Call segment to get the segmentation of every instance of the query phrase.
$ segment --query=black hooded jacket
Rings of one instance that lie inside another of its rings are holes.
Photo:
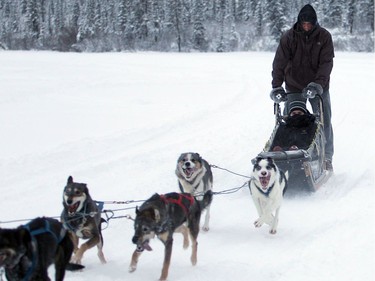
[[[325,29],[320,26],[317,20],[316,12],[312,6],[308,4],[303,7],[299,13],[298,20],[291,29],[285,32],[282,36],[273,61],[272,84],[272,88],[280,87],[285,81],[285,87],[288,92],[300,92],[311,82],[319,83],[325,91],[329,89],[330,75],[333,67],[334,49],[331,34]],[[302,29],[301,22],[312,22],[313,28],[310,32],[306,32]]]

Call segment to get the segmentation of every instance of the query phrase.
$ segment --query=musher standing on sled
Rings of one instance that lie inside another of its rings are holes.
[[[319,25],[314,8],[308,4],[301,9],[298,16],[298,20],[291,29],[285,32],[282,36],[273,61],[272,82],[272,90],[270,95],[272,100],[277,103],[284,101],[286,102],[285,111],[288,112],[289,104],[294,100],[303,100],[306,104],[306,99],[309,99],[314,113],[319,111],[319,98],[315,95],[320,94],[323,100],[324,126],[324,132],[326,140],[325,150],[326,166],[326,170],[333,171],[332,160],[334,151],[333,138],[333,131],[331,123],[331,106],[329,88],[330,76],[333,66],[334,50],[332,38],[330,33]],[[287,95],[282,85],[285,81],[285,88],[288,93],[302,93],[294,95]]]

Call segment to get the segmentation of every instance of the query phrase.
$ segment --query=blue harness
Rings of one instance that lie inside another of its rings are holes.
[[[63,224],[64,228],[74,232],[77,230],[78,225],[74,225],[74,221],[82,220],[83,225],[86,221],[86,217],[91,216],[93,216],[93,214],[89,212],[87,212],[87,204],[84,205],[84,210],[81,212],[77,212],[74,216],[70,217],[68,215],[65,211],[62,215],[63,220]],[[94,202],[98,208],[100,213],[101,213],[104,207],[104,201],[94,201]]]
[[[45,220],[45,224],[44,227],[36,228],[38,229],[31,230],[30,227],[31,222],[28,223],[28,224],[21,226],[28,231],[31,237],[32,241],[32,263],[29,267],[24,278],[23,277],[22,281],[29,281],[34,271],[36,266],[37,256],[37,241],[35,237],[36,236],[41,234],[48,233],[52,235],[58,244],[59,243],[60,243],[63,238],[65,237],[65,233],[60,234],[60,236],[57,236],[51,229],[49,220]]]

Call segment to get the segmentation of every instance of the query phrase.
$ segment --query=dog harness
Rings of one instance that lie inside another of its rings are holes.
[[[24,278],[23,277],[22,281],[29,281],[35,269],[36,265],[38,249],[37,246],[37,241],[35,237],[36,236],[42,234],[47,233],[51,234],[56,241],[58,243],[62,242],[61,241],[65,236],[65,231],[60,231],[60,236],[57,236],[55,232],[53,232],[50,226],[50,222],[48,220],[44,220],[45,224],[44,227],[42,227],[35,229],[31,229],[30,226],[31,222],[25,225],[21,226],[22,228],[26,229],[29,233],[31,237],[32,249],[32,262],[27,271]]]
[[[81,223],[83,225],[86,221],[86,217],[93,217],[99,212],[100,214],[103,210],[105,201],[93,201],[98,209],[98,211],[87,212],[87,203],[84,204],[84,206],[83,211],[79,212],[76,212],[73,217],[68,216],[67,212],[64,211],[62,215],[64,228],[70,230],[73,232],[75,232]],[[74,222],[80,221],[78,220],[82,220],[80,224],[75,223]]]
[[[49,233],[54,237],[57,242],[58,243],[62,242],[61,241],[65,236],[65,231],[62,231],[62,233],[60,233],[60,236],[58,236],[51,230],[50,223],[48,220],[45,220],[45,226],[43,227],[32,230],[30,228],[30,224],[31,222],[27,224],[22,226],[24,228],[29,231],[30,234],[33,240],[34,238],[35,240],[35,236],[40,234]]]
[[[80,212],[76,212],[73,216],[68,216],[67,212],[64,211],[62,216],[63,218],[63,224],[64,228],[70,230],[70,231],[75,232],[80,226],[81,225],[85,224],[88,216],[92,217],[98,212],[88,212],[87,209],[87,203],[85,203],[83,209],[84,210]]]
[[[194,197],[192,195],[188,194],[177,194],[179,195],[178,199],[167,197],[164,195],[160,195],[160,196],[165,203],[168,204],[175,204],[181,207],[184,211],[187,216],[189,213],[189,209],[193,204],[195,201]],[[189,200],[190,205],[188,209],[182,202],[183,197],[184,198],[188,200]]]
[[[255,187],[263,194],[268,197],[269,197],[269,195],[271,192],[275,184],[273,183],[269,188],[267,191],[268,192],[264,192],[260,187],[258,187],[256,183],[254,183]],[[250,190],[251,192],[251,189]]]
[[[76,231],[80,224],[76,225],[72,225],[75,223],[73,222],[77,222],[82,219],[81,224],[84,224],[86,221],[86,217],[91,215],[87,213],[86,212],[86,206],[85,204],[84,212],[77,212],[74,216],[70,217],[66,212],[63,212],[62,218],[63,216],[63,224],[64,228],[74,232]]]

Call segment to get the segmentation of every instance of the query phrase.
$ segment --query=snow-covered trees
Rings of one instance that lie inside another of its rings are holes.
[[[175,51],[219,51],[274,50],[282,33],[295,22],[299,11],[306,1],[300,0],[289,2],[274,0],[0,0],[0,47],[11,49],[49,49],[65,51],[111,51],[134,50]],[[374,51],[374,0],[316,0],[312,2],[317,11],[319,23],[331,31],[337,50]]]

